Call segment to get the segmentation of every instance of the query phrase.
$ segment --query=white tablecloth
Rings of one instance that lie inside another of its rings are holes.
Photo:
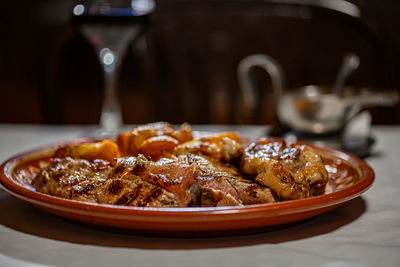
[[[366,160],[375,171],[376,179],[372,187],[361,196],[332,211],[295,226],[276,231],[236,237],[185,239],[142,237],[93,230],[40,211],[0,190],[0,266],[159,266],[203,266],[323,266],[327,267],[346,266],[400,266],[400,154],[400,127],[374,127],[373,131],[377,141],[374,154]],[[57,127],[26,125],[0,125],[0,162],[19,152],[46,144],[68,140],[78,137],[86,130],[82,127]],[[249,135],[257,136],[266,132],[263,127],[241,127],[234,128]],[[209,130],[222,130],[233,129],[228,126],[197,126],[196,129]]]

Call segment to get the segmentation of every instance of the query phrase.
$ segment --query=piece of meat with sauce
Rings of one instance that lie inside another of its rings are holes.
[[[199,154],[188,153],[184,153],[179,156],[180,159],[189,164],[193,164],[196,168],[195,175],[194,174],[196,186],[198,187],[192,186],[192,206],[231,206],[255,204],[268,203],[273,203],[275,200],[271,192],[268,188],[255,183],[242,177],[235,166],[219,162],[215,159],[211,157]]]
[[[222,132],[224,133],[211,134],[198,139],[189,141],[175,147],[173,154],[182,159],[189,164],[193,164],[196,167],[195,178],[196,185],[191,187],[192,195],[192,206],[231,206],[255,204],[266,203],[271,203],[275,201],[271,191],[265,187],[243,178],[235,166],[227,163],[237,161],[243,153],[243,148],[240,142],[238,134],[233,132]]]
[[[137,157],[127,157],[115,159],[111,162],[100,160],[95,160],[91,162],[84,159],[74,159],[69,157],[63,158],[56,158],[51,162],[49,167],[42,169],[36,176],[32,183],[36,190],[43,193],[69,199],[91,202],[106,204],[123,205],[145,207],[186,207],[191,200],[190,186],[194,183],[194,167],[181,162],[167,159],[163,161],[155,162],[149,161],[142,156]]]
[[[94,161],[92,160],[100,159],[110,161],[121,156],[118,146],[114,141],[110,140],[103,140],[101,141],[97,141],[86,143],[79,144],[75,145],[67,145],[60,148],[56,150],[54,157],[59,158],[68,157],[85,159],[89,161]]]
[[[163,157],[165,153],[169,153],[179,144],[192,140],[192,132],[190,126],[186,123],[182,124],[179,130],[176,130],[171,124],[163,122],[154,123],[140,126],[135,128],[129,132],[118,134],[117,141],[122,156],[137,156],[138,154],[142,154],[146,156],[150,156],[155,161]]]
[[[300,144],[287,144],[284,140],[276,139],[263,138],[258,141],[250,144],[245,150],[244,155],[241,162],[240,169],[244,174],[255,176],[255,180],[268,187],[282,200],[288,200],[299,199],[322,194],[328,181],[328,174],[321,158],[311,147]]]
[[[198,153],[206,155],[212,157],[218,161],[225,162],[233,162],[239,159],[243,152],[243,148],[240,142],[238,133],[232,132],[221,132],[223,133],[212,134],[205,136],[201,138],[192,140],[181,144],[175,147],[173,154],[192,153]]]

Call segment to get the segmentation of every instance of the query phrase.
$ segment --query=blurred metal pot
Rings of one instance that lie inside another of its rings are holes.
[[[364,88],[359,88],[347,86],[342,88],[340,94],[334,93],[332,86],[310,85],[305,86],[291,90],[284,90],[284,77],[282,69],[277,61],[270,57],[262,54],[245,57],[238,65],[238,78],[244,101],[245,109],[254,110],[255,104],[255,91],[251,84],[249,76],[249,70],[253,67],[261,67],[270,75],[274,94],[277,101],[277,115],[280,121],[284,124],[295,130],[315,134],[323,134],[336,131],[342,129],[349,120],[359,113],[362,108],[376,106],[388,106],[395,105],[398,101],[399,97],[397,91],[381,91]]]

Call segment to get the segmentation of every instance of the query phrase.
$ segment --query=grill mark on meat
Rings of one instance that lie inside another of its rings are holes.
[[[108,188],[108,191],[112,194],[116,195],[116,194],[120,193],[124,186],[122,182],[121,183],[121,179],[116,179],[112,181]]]
[[[144,163],[140,163],[136,165],[133,169],[132,171],[131,169],[131,173],[134,175],[140,176],[140,174],[146,171],[146,167]]]
[[[117,174],[118,174],[124,171],[126,167],[124,164],[121,165],[115,168],[114,173]]]
[[[153,201],[162,193],[162,189],[160,187],[156,187],[153,191],[151,191],[150,195],[149,195],[143,200],[138,203],[139,208],[140,207],[144,207],[149,203]]]
[[[143,185],[141,184],[137,186],[134,191],[130,194],[129,193],[130,198],[128,202],[125,204],[128,205],[138,197],[142,188]]]
[[[81,195],[85,193],[87,193],[96,187],[92,184],[88,184],[83,187],[81,186],[74,186],[75,192],[76,194]]]
[[[138,197],[143,185],[141,184],[139,184],[134,190],[125,194],[118,199],[114,204],[117,205],[128,205]]]
[[[113,204],[118,205],[126,205],[126,201],[127,203],[129,199],[128,195],[130,194],[125,194],[123,195]]]

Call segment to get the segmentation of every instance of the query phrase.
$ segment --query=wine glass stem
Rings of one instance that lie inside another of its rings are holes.
[[[123,124],[119,95],[117,84],[117,74],[116,70],[117,64],[117,58],[115,53],[110,50],[108,57],[112,57],[112,59],[108,58],[107,59],[107,55],[100,55],[100,60],[104,70],[104,80],[105,84],[104,91],[104,95],[101,113],[100,122],[100,129],[108,133],[114,133],[118,132],[121,128]]]

